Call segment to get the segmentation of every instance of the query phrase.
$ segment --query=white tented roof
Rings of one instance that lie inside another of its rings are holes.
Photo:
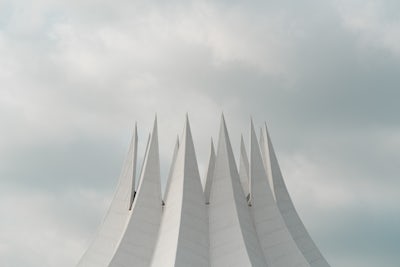
[[[240,149],[239,169],[236,164],[225,120],[222,115],[218,144],[215,151],[212,141],[209,161],[202,186],[189,121],[187,116],[182,136],[177,139],[164,196],[161,191],[161,184],[157,118],[148,141],[137,189],[135,189],[138,134],[136,127],[114,198],[94,240],[82,257],[77,267],[188,267],[245,267],[249,266],[286,267],[330,267],[309,235],[297,213],[285,185],[266,126],[261,129],[260,140],[258,141],[252,121],[250,129],[250,143],[248,156],[242,137]]]

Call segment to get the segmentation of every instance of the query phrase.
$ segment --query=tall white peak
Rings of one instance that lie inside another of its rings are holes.
[[[166,191],[162,200],[157,119],[155,119],[153,130],[148,139],[139,179],[135,177],[136,171],[138,134],[136,126],[115,194],[108,212],[96,236],[77,266],[82,267],[184,267],[188,266],[201,267],[329,267],[299,218],[285,185],[266,126],[262,129],[259,144],[251,121],[250,146],[247,154],[242,137],[240,150],[239,173],[233,153],[224,117],[222,115],[217,151],[211,142],[210,157],[203,188],[199,173],[196,155],[188,118],[186,120],[183,135],[177,139],[168,176]]]
[[[179,147],[172,174],[169,181],[166,194],[165,203],[160,231],[152,261],[150,266],[157,267],[181,267],[194,266],[196,267],[209,266],[209,253],[208,224],[206,206],[198,168],[196,156],[188,119],[187,118],[181,143]]]
[[[86,251],[78,263],[77,267],[106,267],[110,262],[114,254],[115,250],[123,235],[126,222],[129,216],[128,212],[132,195],[132,190],[134,190],[135,173],[135,167],[137,159],[137,144],[138,140],[137,133],[137,128],[135,124],[135,128],[126,158],[119,178],[118,185],[109,209],[100,226],[95,237]]]
[[[158,142],[157,119],[155,119],[154,126],[149,145],[148,145],[146,158],[144,160],[143,168],[138,188],[126,225],[123,236],[115,251],[114,256],[109,266],[112,267],[130,267],[133,263],[138,267],[142,267],[149,266],[157,239],[159,230],[162,212],[161,186],[160,175],[160,167]]]
[[[171,186],[169,185],[172,179],[171,178],[173,174],[175,166],[177,156],[179,147],[180,145],[179,141],[179,137],[177,137],[176,140],[173,154],[172,159],[172,160],[169,171],[167,179],[167,183],[165,188],[167,189]],[[165,190],[163,199],[165,199],[167,198],[167,194],[169,191],[170,190]]]
[[[270,266],[279,267],[308,267],[310,266],[304,257],[301,253],[288,230],[274,199],[271,189],[269,185],[257,139],[254,129],[253,122],[251,122],[250,143],[250,184],[251,188],[250,193],[251,208],[258,236],[265,256]]]
[[[271,176],[270,182],[273,188],[277,205],[288,229],[299,249],[307,260],[311,267],[329,267],[329,265],[310,236],[299,216],[290,197],[279,166],[266,125],[265,124],[261,132],[261,146],[263,157],[264,165]]]
[[[227,130],[224,118],[222,115],[217,154],[211,188],[209,208],[210,260],[210,266],[214,267],[225,266],[237,267],[250,266],[267,266],[256,232],[240,181]]]
[[[130,188],[131,188],[129,207],[129,210],[131,210],[134,199],[136,193],[135,182],[136,178],[137,158],[137,146],[138,140],[137,125],[135,122],[135,127],[134,134],[132,138],[133,146],[134,147],[133,152],[133,157],[132,162],[130,166],[132,166],[132,176]]]
[[[271,170],[271,163],[270,159],[269,148],[268,144],[267,135],[264,134],[264,128],[260,128],[260,147],[264,165],[267,175],[269,184],[272,191],[273,196],[276,202],[275,190],[274,189],[273,178]]]
[[[206,204],[209,204],[210,193],[211,189],[212,179],[214,173],[215,165],[215,158],[216,158],[214,146],[212,139],[211,142],[211,148],[210,153],[209,162],[206,174],[204,192]]]
[[[241,184],[244,191],[246,197],[249,196],[249,163],[247,154],[243,138],[243,136],[241,136],[240,155],[239,175]]]
[[[150,133],[149,132],[147,140],[146,145],[144,156],[144,159],[146,159],[147,158],[149,146],[151,139],[152,134]],[[143,176],[144,167],[145,163],[145,160],[144,160],[143,160],[140,171],[139,176],[138,183],[136,184],[140,184],[141,177]],[[137,189],[136,187],[136,192],[137,190]],[[137,187],[137,185],[135,186]]]

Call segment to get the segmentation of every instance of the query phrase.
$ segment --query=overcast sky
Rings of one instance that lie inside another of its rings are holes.
[[[400,239],[400,18],[400,2],[395,0],[350,0],[180,1],[84,0],[62,1],[40,0],[0,0],[0,265],[4,267],[70,267],[75,265],[93,237],[111,199],[135,123],[138,122],[141,155],[156,112],[159,120],[161,166],[164,177],[168,170],[176,135],[182,132],[185,112],[189,113],[201,173],[205,172],[211,136],[216,139],[221,111],[225,113],[231,139],[237,153],[241,133],[248,139],[249,115],[259,127],[266,121],[292,198],[307,229],[333,267],[398,267]]]

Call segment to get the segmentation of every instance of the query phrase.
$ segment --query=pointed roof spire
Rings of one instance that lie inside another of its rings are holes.
[[[185,125],[183,134],[177,155],[173,173],[170,178],[169,185],[166,193],[165,206],[158,241],[154,251],[152,263],[148,266],[187,266],[188,262],[188,255],[190,255],[190,265],[197,266],[209,266],[208,220],[203,220],[207,215],[203,191],[200,179],[195,151],[188,117],[186,117]],[[192,248],[196,248],[195,254]]]
[[[241,185],[237,168],[229,138],[224,116],[222,115],[215,166],[210,195],[209,214],[209,218],[210,246],[213,252],[210,256],[211,265],[222,266],[267,266],[257,237],[254,225],[252,222],[250,211]]]
[[[184,141],[186,141],[186,139],[190,136],[191,139],[191,133],[189,119],[188,113],[186,113],[185,120],[184,132],[185,138],[184,136]]]
[[[149,266],[154,249],[157,240],[159,228],[161,220],[162,210],[160,168],[158,140],[158,135],[157,116],[154,121],[154,124],[143,165],[140,182],[137,191],[128,220],[125,225],[124,234],[115,251],[114,257],[108,266],[113,267],[117,267],[121,266],[121,262],[134,262],[139,266]],[[132,249],[132,247],[140,247],[140,249]]]
[[[221,115],[221,119],[218,144],[218,150],[217,152],[218,154],[221,149],[225,149],[228,154],[228,160],[233,161],[229,163],[236,169],[237,172],[237,168],[236,166],[232,149],[228,131],[227,128],[225,118],[223,112]]]
[[[141,186],[144,182],[143,179],[149,177],[159,183],[160,177],[160,167],[159,156],[158,135],[158,131],[157,116],[156,114],[154,121],[152,132],[149,136],[149,139],[146,150],[146,154],[143,163],[141,177],[139,183],[138,190],[138,194]]]
[[[250,186],[250,200],[248,201],[252,201],[253,195],[252,196],[254,184],[253,183],[254,177],[253,172],[258,172],[261,170],[254,170],[255,167],[259,167],[260,165],[259,163],[263,164],[262,163],[261,155],[259,149],[259,145],[257,139],[257,138],[254,127],[253,119],[251,117],[250,120],[250,163],[249,170],[250,182],[249,180]],[[271,194],[271,190],[268,191],[270,192],[266,192],[267,194]]]
[[[266,123],[265,123],[262,131],[263,143],[262,148],[264,156],[264,162],[270,176],[270,183],[274,193],[276,202],[285,223],[298,248],[309,263],[311,267],[329,267],[329,265],[310,236],[299,216],[294,206],[285,184],[269,134]]]
[[[147,138],[146,146],[145,148],[144,157],[141,165],[137,183],[137,184],[140,184],[141,179],[144,167],[144,162],[145,164],[144,160],[147,156],[148,152],[148,148],[150,143],[151,137],[151,133],[148,133]],[[136,192],[137,190],[138,185],[136,185]]]
[[[171,177],[173,174],[176,163],[176,160],[180,145],[179,138],[179,136],[177,136],[176,139],[174,150],[172,158],[172,162],[171,163],[166,185],[164,195],[164,200],[168,197],[167,194],[168,194],[170,185]]]
[[[308,266],[307,261],[301,253],[288,230],[285,223],[272,195],[272,189],[269,185],[266,172],[264,167],[260,149],[254,127],[253,121],[251,121],[250,144],[250,182],[253,216],[261,245],[268,263],[272,266]],[[270,237],[271,235],[275,236],[273,242]],[[281,257],[276,257],[277,250]],[[267,215],[269,220],[264,220]]]
[[[155,116],[153,126],[153,132],[151,133],[159,134],[157,133],[158,131],[158,125],[157,118],[157,114],[155,114]]]
[[[270,145],[269,136],[266,123],[264,123],[264,128],[263,126],[260,130],[260,142],[261,154],[263,159],[263,163],[267,174],[269,184],[271,189],[272,189],[272,193],[275,200],[276,201],[275,189],[272,172],[271,168],[270,155]]]
[[[227,136],[227,130],[225,118],[223,111],[221,114],[221,125],[220,132],[223,131]]]
[[[137,156],[137,128],[135,124],[135,130],[132,136],[128,152],[126,156],[118,182],[118,184],[106,216],[103,218],[103,223],[98,230],[96,236],[87,250],[79,262],[77,266],[81,267],[98,266],[99,262],[103,263],[108,266],[114,254],[113,254],[117,246],[124,234],[124,230],[127,220],[130,216],[129,209],[134,189],[136,156]]]
[[[244,142],[243,135],[241,135],[240,153],[240,157],[239,174],[241,184],[246,197],[248,196],[249,192],[249,163],[247,154]]]
[[[264,177],[265,175],[265,180],[267,180],[267,174],[265,170],[261,153],[254,126],[253,120],[251,118],[250,141],[250,166],[249,170],[250,176],[250,193],[252,196],[253,187],[258,185],[253,184],[254,179],[261,179],[258,177]],[[265,194],[273,197],[272,192],[273,190],[274,189],[270,187],[268,183],[267,184],[267,185],[269,189]]]
[[[138,137],[137,126],[137,122],[135,122],[134,133],[132,139],[133,151],[132,170],[132,180],[130,188],[131,191],[130,196],[129,209],[130,211],[134,200],[134,198],[136,193],[135,184],[136,177],[137,161],[137,149]]]
[[[211,140],[211,149],[210,154],[208,167],[206,175],[204,192],[206,204],[209,204],[210,193],[211,189],[212,180],[214,173],[215,164],[215,160],[216,156],[213,141],[212,137]]]
[[[160,178],[160,165],[159,156],[158,135],[158,131],[157,116],[155,116],[152,132],[149,136],[149,139],[147,144],[145,157],[143,162],[139,184],[137,191],[139,193],[141,185],[144,183],[143,179],[148,176],[149,176],[157,182],[159,182]],[[147,172],[152,172],[150,173]]]
[[[272,194],[272,189],[268,183],[267,174],[264,167],[260,149],[255,131],[253,122],[251,120],[250,147],[250,190],[252,205],[252,213],[259,238],[263,251],[268,263],[272,266],[309,266],[307,261],[301,253],[293,239],[276,204]],[[282,255],[277,258],[276,255]],[[269,238],[274,235],[273,239]]]

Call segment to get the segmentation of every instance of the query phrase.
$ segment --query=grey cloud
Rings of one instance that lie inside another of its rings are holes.
[[[380,265],[391,266],[397,266],[397,260],[396,249],[400,235],[398,228],[399,218],[397,217],[388,218],[386,214],[374,214],[368,211],[368,207],[357,207],[358,212],[353,209],[347,211],[346,216],[342,217],[343,214],[335,214],[341,217],[335,221],[336,226],[331,228],[328,234],[324,234],[324,240],[330,240],[330,242],[325,244],[328,251],[331,251],[331,259],[332,265],[343,266],[353,266],[352,259],[358,258],[359,263],[365,266],[376,266]],[[382,253],[377,254],[376,249],[377,243],[382,250]],[[347,236],[346,240],[337,237],[339,236]],[[348,262],[343,261],[341,258],[347,259]],[[368,219],[368,223],[364,222]]]
[[[77,184],[87,188],[97,187],[109,192],[113,190],[103,188],[110,185],[110,181],[114,181],[118,177],[124,155],[120,154],[122,149],[117,149],[115,144],[111,144],[105,140],[91,140],[83,139],[64,144],[56,143],[47,143],[34,145],[13,151],[10,151],[7,158],[2,161],[0,167],[0,174],[3,183],[15,184],[36,190],[57,191],[71,190],[71,188],[77,189]],[[107,165],[102,163],[107,161]]]
[[[185,112],[189,110],[199,162],[205,166],[209,148],[209,135],[216,137],[220,112],[225,111],[232,141],[237,147],[240,131],[247,131],[249,115],[253,115],[257,124],[267,121],[279,159],[284,162],[300,154],[329,173],[324,177],[310,177],[311,181],[325,182],[335,178],[340,186],[347,185],[355,192],[360,189],[360,199],[351,199],[349,210],[339,206],[319,210],[319,206],[302,208],[306,224],[331,260],[339,266],[365,266],[362,258],[369,254],[371,264],[386,259],[386,266],[396,265],[395,242],[399,235],[394,226],[398,222],[396,206],[385,206],[382,212],[360,206],[373,200],[385,205],[390,201],[399,202],[391,188],[399,187],[397,180],[399,153],[393,136],[400,135],[398,113],[400,57],[380,39],[368,43],[368,36],[381,36],[368,28],[354,29],[345,21],[349,15],[358,15],[370,2],[350,4],[339,1],[309,1],[258,1],[251,4],[238,1],[174,1],[169,3],[120,1],[116,4],[105,1],[41,2],[34,5],[24,1],[0,2],[0,80],[2,85],[0,102],[2,133],[0,140],[0,184],[20,193],[34,191],[46,195],[56,192],[62,195],[75,190],[94,190],[103,197],[109,197],[120,169],[134,120],[139,122],[140,142],[144,143],[155,112],[159,112],[160,130],[165,130],[160,141],[163,174],[167,172],[176,134],[181,132]],[[56,214],[73,228],[59,231],[59,240],[77,229],[80,244],[94,232],[93,228],[100,220],[102,211],[81,203],[68,203],[68,198],[60,204],[68,212],[66,217],[51,209],[46,214]],[[381,1],[374,22],[379,26],[398,23],[395,1]],[[22,266],[10,251],[8,259],[11,266]],[[305,200],[295,198],[295,203],[308,203],[308,195],[301,195]],[[34,266],[36,260],[26,261],[23,266]],[[308,174],[303,172],[298,176],[304,180]],[[375,196],[367,196],[375,186]]]

